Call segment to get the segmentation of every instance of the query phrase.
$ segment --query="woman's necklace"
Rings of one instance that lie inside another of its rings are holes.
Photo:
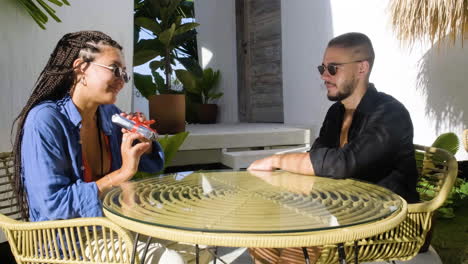
[[[99,145],[100,161],[100,168],[101,172],[100,174],[100,178],[103,177],[103,165],[104,167],[103,160],[103,155],[102,142],[101,135],[100,120],[100,116],[98,111],[96,114],[97,118],[96,119],[97,124],[97,129]]]

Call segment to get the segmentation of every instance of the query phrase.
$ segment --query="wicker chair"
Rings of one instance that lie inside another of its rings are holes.
[[[425,242],[428,232],[431,228],[433,214],[446,200],[451,190],[457,176],[458,165],[453,155],[444,150],[436,148],[415,145],[417,164],[420,175],[418,183],[418,191],[420,192],[422,202],[408,205],[408,214],[406,220],[394,229],[376,236],[358,241],[358,257],[360,262],[378,261],[409,260],[418,254],[421,247]],[[336,246],[329,245],[324,247],[318,263],[338,263],[338,257]],[[355,250],[353,242],[350,242],[345,245],[347,260],[350,261],[356,258],[354,254]]]
[[[28,263],[72,263],[76,264],[81,263],[92,264],[96,263],[115,264],[130,263],[131,252],[134,244],[127,231],[103,217],[37,222],[25,222],[19,220],[19,214],[11,183],[13,170],[13,159],[11,153],[0,153],[0,227],[4,232],[10,245],[13,254],[18,264]]]
[[[465,129],[463,132],[462,140],[464,145],[465,150],[468,152],[468,129]]]

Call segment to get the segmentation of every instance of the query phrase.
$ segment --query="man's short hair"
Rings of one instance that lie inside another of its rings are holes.
[[[338,36],[330,40],[327,47],[336,47],[348,49],[351,49],[355,56],[359,58],[368,60],[370,66],[370,70],[371,70],[374,62],[375,56],[373,47],[371,41],[365,34],[356,32],[349,32],[351,33],[346,33]]]

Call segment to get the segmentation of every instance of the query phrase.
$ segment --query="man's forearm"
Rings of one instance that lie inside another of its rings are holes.
[[[281,154],[272,156],[274,167],[276,168],[284,170],[291,172],[310,175],[315,175],[314,170],[308,153],[289,153],[285,154]]]

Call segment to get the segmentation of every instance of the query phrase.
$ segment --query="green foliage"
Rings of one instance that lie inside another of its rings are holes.
[[[455,217],[454,210],[466,199],[468,199],[468,182],[462,179],[457,178],[451,191],[446,201],[442,207],[438,209],[438,216],[444,218],[451,218]],[[455,155],[459,148],[460,143],[456,134],[449,132],[440,135],[431,146],[443,149],[449,152],[453,155]],[[418,190],[423,200],[431,200],[435,195],[435,190],[437,182],[437,179],[433,179],[429,177],[426,177],[419,180]],[[423,153],[416,153],[416,159],[420,166],[425,158]],[[429,163],[425,166],[431,166]]]
[[[454,186],[447,199],[447,200],[442,207],[438,210],[439,214],[440,217],[445,218],[451,218],[455,217],[454,211],[465,201],[468,201],[468,182],[463,179],[457,178],[455,182]]]
[[[445,150],[449,152],[454,156],[457,152],[459,148],[460,143],[458,138],[456,134],[451,132],[450,132],[439,135],[432,145],[432,147],[440,148]]]
[[[143,30],[153,35],[155,39],[149,39],[135,40],[134,57],[134,66],[141,65],[150,62],[151,75],[140,75],[135,78],[135,85],[142,95],[146,97],[156,94],[160,94],[179,93],[172,89],[172,80],[173,67],[178,60],[186,68],[196,72],[201,72],[200,65],[189,56],[193,49],[196,33],[195,28],[200,24],[191,22],[183,23],[182,18],[194,17],[193,8],[193,1],[183,0],[135,0],[134,15],[135,30],[139,32]],[[150,79],[154,79],[154,85],[147,84]],[[164,78],[159,72],[163,72]],[[140,79],[138,82],[136,78]]]
[[[433,237],[431,241],[431,244],[439,255],[443,263],[448,264],[468,264],[468,245],[467,241],[468,217],[468,199],[466,199],[455,209],[454,213],[456,217],[447,219],[445,218],[436,218],[435,227],[433,231]]]
[[[190,100],[194,102],[194,103],[207,104],[216,99],[220,98],[223,94],[222,92],[218,92],[217,90],[220,79],[220,71],[218,70],[215,71],[211,68],[206,68],[201,76],[197,76],[191,72],[186,70],[177,70],[176,73],[177,76],[184,86],[186,93]]]
[[[55,14],[56,10],[49,5],[43,0],[18,0],[17,2],[22,5],[37,24],[40,27],[45,30],[46,29],[45,25],[48,21],[48,15],[58,22],[62,22]],[[67,0],[49,0],[47,1],[59,7],[63,5],[70,5]]]
[[[165,135],[164,137],[159,139],[158,141],[163,149],[164,150],[165,158],[165,164],[164,168],[166,168],[170,163],[180,147],[188,136],[189,132],[181,132],[174,135],[168,136],[170,135]]]
[[[189,132],[181,132],[174,135],[169,136],[168,134],[163,137],[159,137],[158,141],[162,148],[164,153],[164,167],[162,171],[156,174],[149,173],[143,172],[138,172],[133,178],[134,180],[141,179],[154,176],[154,175],[158,175],[164,172],[165,168],[168,167],[177,152],[189,134]]]

